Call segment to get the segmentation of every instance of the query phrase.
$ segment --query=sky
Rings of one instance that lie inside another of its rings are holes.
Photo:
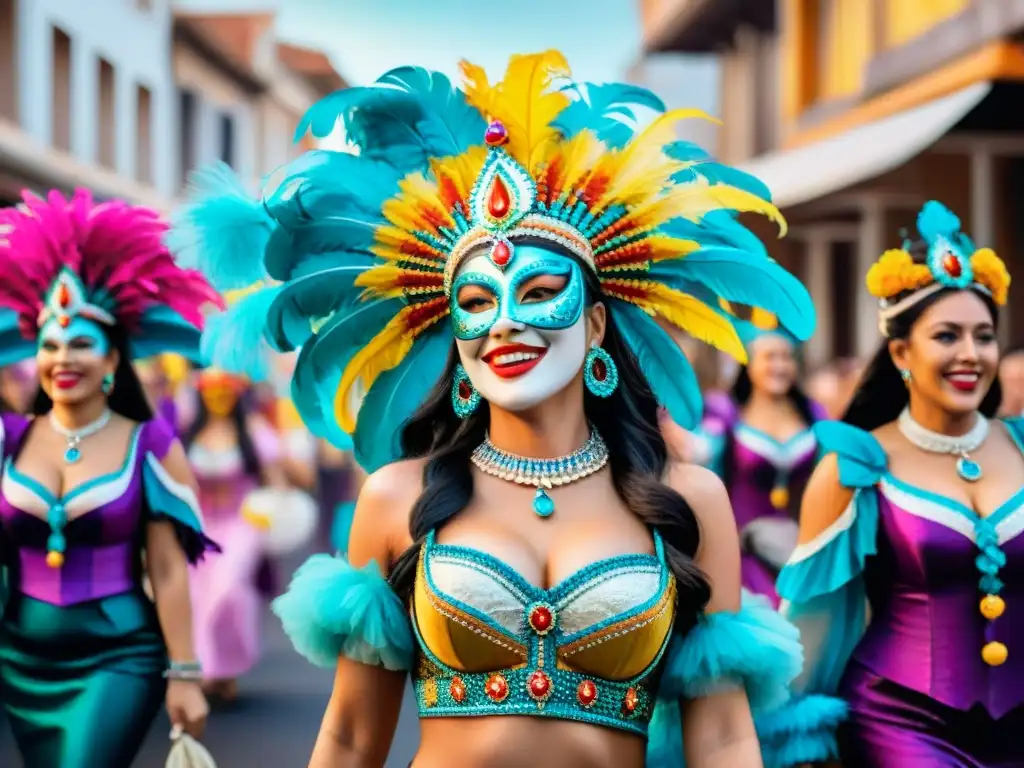
[[[354,84],[367,84],[392,67],[413,63],[454,75],[461,57],[483,66],[492,77],[501,73],[509,54],[558,48],[566,55],[577,79],[592,81],[622,80],[629,66],[638,58],[641,35],[638,0],[179,0],[174,5],[201,11],[278,9],[278,33],[285,39],[327,49],[344,76]]]

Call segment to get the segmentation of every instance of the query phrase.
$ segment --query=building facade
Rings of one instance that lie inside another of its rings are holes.
[[[166,210],[174,188],[174,85],[171,66],[171,0],[93,0],[77,3],[60,0],[0,0],[0,197],[11,201],[22,187],[36,188],[88,186],[101,196],[127,197]]]
[[[903,230],[913,232],[915,212],[928,198],[940,199],[954,209],[978,244],[994,246],[1013,272],[1024,240],[1018,209],[1024,206],[1024,122],[1015,106],[1024,90],[1024,49],[1016,37],[1024,27],[1024,2],[1014,0],[644,0],[645,49],[651,52],[678,50],[718,57],[721,70],[723,134],[719,144],[722,158],[764,178],[792,226],[792,236],[774,246],[775,256],[802,275],[819,307],[819,330],[808,351],[813,362],[839,355],[867,355],[877,343],[875,308],[863,285],[864,272],[885,248],[900,244]],[[1024,344],[1024,312],[1007,308],[1001,328],[1006,343]]]

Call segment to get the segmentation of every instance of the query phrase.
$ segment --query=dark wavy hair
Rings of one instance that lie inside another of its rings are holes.
[[[239,448],[245,473],[251,477],[258,479],[262,477],[262,465],[248,423],[248,414],[251,408],[251,393],[247,392],[239,397],[227,418],[235,428]],[[196,415],[191,424],[182,437],[182,444],[187,450],[210,422],[211,415],[202,398],[199,396]]]
[[[154,415],[141,383],[131,362],[130,341],[126,330],[120,325],[109,326],[101,324],[99,326],[113,349],[119,353],[119,361],[114,374],[114,386],[108,398],[108,406],[111,411],[130,420],[141,423],[151,420]],[[32,405],[31,414],[38,416],[48,413],[53,407],[53,401],[39,385]]]
[[[909,401],[909,392],[889,352],[889,342],[893,339],[907,339],[916,323],[927,309],[946,296],[961,290],[970,290],[986,304],[992,317],[993,324],[998,330],[999,318],[998,308],[990,295],[974,288],[961,289],[943,288],[917,302],[887,322],[885,338],[863,373],[852,398],[841,420],[866,431],[871,431],[896,420]],[[987,417],[995,417],[1002,399],[1001,387],[997,375],[978,410]],[[915,263],[923,263],[927,257],[926,244],[917,241],[910,250]],[[894,297],[893,302],[905,299],[909,291]]]
[[[613,483],[620,498],[649,528],[657,530],[662,538],[669,566],[679,585],[678,609],[683,629],[689,616],[693,622],[710,599],[710,585],[694,562],[700,539],[698,520],[683,497],[661,481],[668,460],[666,447],[658,426],[658,405],[630,349],[626,346],[609,315],[603,346],[616,362],[620,383],[613,395],[601,400],[586,392],[584,399],[585,414],[607,443]],[[424,488],[410,515],[410,531],[415,543],[399,558],[389,578],[393,588],[404,600],[411,597],[419,553],[427,533],[443,526],[469,504],[473,490],[470,454],[484,439],[489,425],[489,409],[483,406],[464,421],[453,413],[450,393],[458,357],[453,344],[445,373],[425,403],[405,426],[401,437],[404,457],[429,457],[423,475]],[[588,306],[600,298],[599,284],[586,267]]]

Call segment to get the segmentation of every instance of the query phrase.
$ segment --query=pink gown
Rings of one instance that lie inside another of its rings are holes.
[[[201,563],[192,570],[191,591],[195,651],[206,678],[212,680],[236,679],[252,669],[260,656],[263,598],[257,585],[257,575],[264,556],[264,533],[242,518],[240,511],[243,498],[260,485],[259,479],[245,474],[241,452],[237,448],[217,451],[194,444],[189,450],[189,456],[199,487],[199,498],[208,534],[222,545],[224,553]],[[280,452],[278,437],[272,430],[265,428],[253,431],[252,437],[261,463],[265,465],[277,462]]]

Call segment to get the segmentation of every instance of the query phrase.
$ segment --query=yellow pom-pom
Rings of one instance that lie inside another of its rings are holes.
[[[985,663],[993,667],[1001,665],[1005,663],[1008,657],[1008,650],[1005,644],[997,641],[993,641],[986,644],[982,649],[982,657]]]
[[[783,510],[788,509],[790,501],[790,497],[788,489],[784,487],[775,487],[770,494],[770,502],[775,509]]]
[[[974,273],[975,281],[986,287],[991,292],[993,300],[998,306],[1006,304],[1011,278],[1004,263],[995,253],[992,249],[984,248],[975,252],[971,258],[971,266]]]
[[[46,559],[46,563],[48,567],[55,569],[61,568],[64,563],[64,555],[60,552],[52,550],[47,553]]]
[[[251,525],[259,530],[269,530],[271,526],[271,522],[270,518],[267,514],[255,511],[247,507],[242,507],[241,514],[242,518]]]
[[[983,597],[980,603],[980,612],[985,619],[994,620],[1002,616],[1005,611],[1005,601],[999,596],[990,594]]]
[[[926,264],[915,264],[910,254],[906,250],[892,249],[885,252],[871,268],[866,277],[866,286],[870,294],[880,299],[888,299],[901,293],[924,287],[935,280]]]

